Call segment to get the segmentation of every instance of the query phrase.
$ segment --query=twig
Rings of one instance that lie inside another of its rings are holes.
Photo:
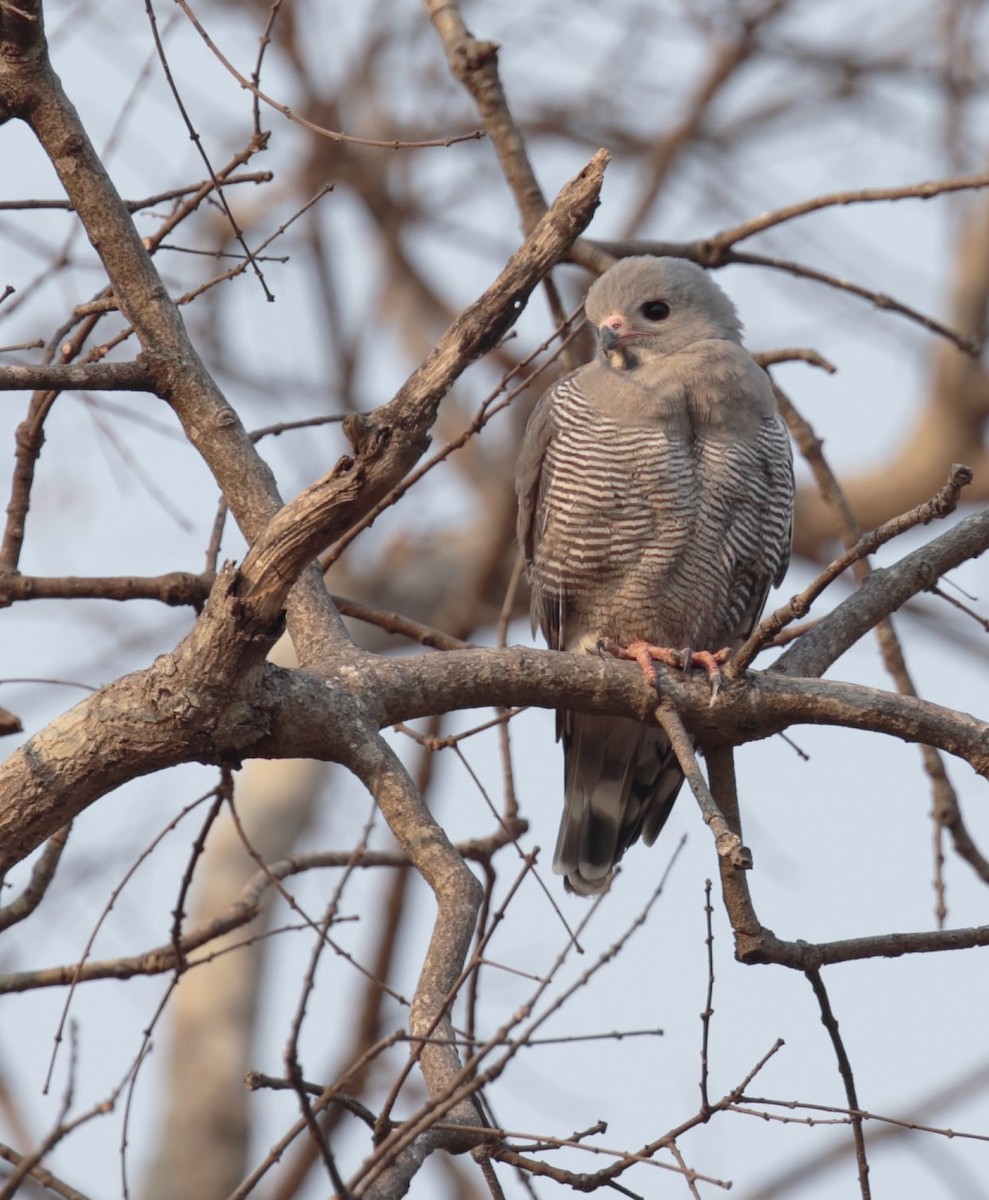
[[[696,1184],[696,1180],[700,1177],[688,1167],[675,1141],[672,1141],[667,1148],[676,1161],[681,1170],[691,1195],[696,1200],[701,1200],[701,1196]]]
[[[989,863],[977,848],[964,823],[957,795],[948,777],[941,755],[934,746],[921,746],[923,765],[931,783],[933,803],[933,837],[934,886],[937,899],[935,913],[939,927],[944,927],[947,915],[943,869],[942,830],[949,829],[956,851],[985,882],[989,882]],[[814,475],[821,495],[833,508],[844,546],[849,550],[861,537],[861,529],[839,483],[824,455],[821,441],[785,394],[777,387],[776,392],[781,412]],[[875,629],[884,664],[900,694],[916,697],[918,693],[906,663],[900,642],[891,618],[887,616],[876,623]],[[867,557],[852,566],[856,579],[861,586],[871,577],[872,567]]]
[[[244,1200],[253,1194],[258,1183],[270,1169],[280,1162],[286,1150],[307,1127],[306,1121],[300,1118],[271,1148],[259,1165],[245,1177],[241,1183],[226,1200]],[[313,1112],[318,1113],[331,1104],[342,1089],[348,1086],[352,1078],[364,1070],[366,1066],[394,1044],[401,1034],[395,1033],[376,1042],[365,1051],[340,1080],[324,1089],[313,1107]]]
[[[403,919],[407,915],[409,887],[414,875],[405,859],[404,864],[392,874],[380,902],[378,912],[368,923],[377,930],[376,948],[364,983],[363,993],[355,1002],[354,1011],[361,1013],[352,1033],[352,1047],[342,1051],[341,1062],[354,1064],[341,1073],[332,1084],[322,1089],[321,1094],[331,1099],[320,1121],[320,1128],[325,1137],[329,1138],[348,1109],[346,1097],[366,1086],[374,1061],[368,1054],[380,1040],[384,1016],[384,1003],[390,992],[388,982],[396,955],[402,944]],[[291,1161],[284,1167],[271,1200],[285,1200],[298,1194],[318,1156],[317,1144],[309,1137],[299,1145]],[[425,754],[420,761],[415,783],[423,792],[428,787],[434,757]],[[369,1116],[372,1130],[378,1123],[376,1114],[351,1110],[363,1119]],[[396,1032],[388,1045],[406,1040],[404,1035]]]
[[[473,644],[452,636],[444,632],[395,612],[375,608],[351,599],[334,594],[332,598],[341,615],[371,624],[386,632],[405,637],[420,644],[437,650],[448,651],[467,649]]]
[[[974,340],[937,320],[887,295],[823,271],[796,262],[763,255],[731,251],[726,261],[772,268],[798,277],[810,279],[870,301],[876,308],[903,316],[952,343],[965,353],[975,358],[981,354],[982,347]]]
[[[23,892],[11,903],[0,908],[0,932],[30,916],[41,902],[54,878],[55,873],[71,829],[71,825],[67,825],[52,836],[46,844],[44,850],[32,869],[29,881]]]
[[[0,1190],[0,1200],[13,1200],[24,1179],[41,1170],[38,1180],[46,1186],[55,1178],[39,1167],[43,1158],[62,1141],[80,1127],[97,1117],[112,1113],[126,1079],[104,1100],[100,1101],[71,1120],[61,1120],[42,1141],[34,1152],[20,1156],[15,1169],[6,1177]]]
[[[710,1109],[708,1090],[709,1066],[709,1039],[711,1020],[713,1016],[714,963],[713,958],[713,929],[712,925],[713,909],[711,902],[712,883],[709,878],[705,883],[705,906],[707,966],[708,975],[705,1007],[701,1014],[702,1026],[701,1061],[701,1072],[700,1087],[702,1112]]]
[[[185,904],[192,884],[195,868],[205,849],[206,840],[216,821],[223,805],[229,801],[233,790],[232,774],[228,766],[221,769],[221,781],[215,790],[211,804],[190,849],[189,856],[180,883],[178,896],[172,913],[171,944],[174,955],[173,971],[176,983],[188,966],[182,943],[182,923],[186,915]]]
[[[581,1175],[551,1166],[538,1160],[522,1157],[515,1149],[496,1143],[491,1149],[492,1156],[510,1163],[535,1175],[545,1176],[588,1192],[604,1186],[618,1188],[616,1178],[638,1162],[648,1162],[667,1170],[681,1171],[679,1166],[657,1162],[654,1157],[661,1149],[667,1149],[686,1133],[700,1125],[708,1122],[713,1114],[729,1110],[745,1092],[749,1084],[785,1043],[779,1038],[754,1066],[737,1086],[710,1107],[707,1112],[700,1111],[663,1135],[644,1146],[636,1153],[620,1152],[620,1161],[591,1175]],[[730,1188],[730,1182],[702,1176],[690,1171],[690,1177],[723,1188]],[[577,1146],[585,1151],[597,1148],[578,1141]]]
[[[946,592],[938,586],[934,585],[928,589],[932,594],[945,601],[975,621],[985,632],[989,633],[989,620]]]
[[[739,679],[760,648],[779,633],[790,622],[806,615],[812,603],[830,583],[856,562],[873,553],[884,544],[910,529],[947,516],[956,509],[962,490],[972,479],[972,470],[964,465],[953,464],[946,483],[932,498],[883,524],[861,538],[848,550],[836,559],[803,591],[762,621],[738,652],[731,657],[723,672],[727,679]]]
[[[96,362],[81,364],[66,363],[51,365],[15,364],[0,366],[0,391],[21,391],[50,390],[55,391],[84,390],[150,392],[154,390],[146,365],[140,358],[132,362]]]
[[[137,599],[156,600],[169,606],[190,606],[200,610],[205,601],[215,578],[209,572],[200,575],[177,571],[158,576],[87,577],[78,576],[42,577],[22,574],[16,571],[0,571],[0,605],[5,606],[15,602],[39,599],[102,599],[116,601],[127,601]]]
[[[66,1200],[89,1200],[91,1199],[60,1179],[45,1168],[38,1164],[29,1169],[28,1177],[38,1184]],[[9,1163],[16,1168],[22,1163],[24,1156],[5,1144],[0,1143],[0,1158]]]
[[[740,1103],[783,1107],[793,1110],[837,1114],[841,1117],[838,1123],[849,1124],[855,1115],[863,1121],[875,1122],[888,1127],[885,1132],[889,1134],[899,1130],[926,1132],[952,1140],[956,1138],[989,1143],[989,1134],[957,1130],[953,1128],[932,1126],[912,1119],[898,1118],[861,1109],[852,1112],[846,1108],[800,1101],[786,1101],[765,1097],[753,1097],[745,1095],[740,1098]],[[810,1124],[829,1123],[813,1117],[797,1118],[782,1118],[768,1113],[753,1113],[763,1119],[785,1119]],[[737,1107],[734,1111],[745,1111]]]
[[[251,1090],[287,1090],[298,1091],[300,1088],[309,1095],[320,1097],[329,1090],[325,1086],[302,1079],[297,1080],[275,1077],[259,1071],[248,1071],[244,1077],[244,1083]],[[328,1099],[329,1103],[340,1106],[359,1118],[369,1128],[374,1129],[376,1119],[375,1114],[356,1097],[340,1092],[334,1092]]]
[[[557,1138],[544,1135],[536,1136],[519,1131],[477,1126],[469,1131],[495,1144],[490,1147],[491,1156],[533,1170],[532,1160],[522,1160],[521,1155],[553,1149],[578,1149],[587,1153],[615,1158],[620,1163],[589,1176],[541,1164],[544,1170],[532,1172],[546,1175],[559,1181],[574,1184],[579,1180],[584,1184],[578,1190],[588,1192],[602,1186],[606,1180],[610,1188],[626,1195],[634,1195],[613,1182],[616,1175],[632,1166],[640,1164],[686,1176],[728,1190],[732,1185],[727,1181],[693,1171],[680,1161],[674,1164],[655,1159],[656,1149],[669,1149],[674,1139],[669,1137],[663,1139],[663,1144],[649,1153],[644,1149],[636,1153],[585,1141],[586,1133],[579,1133],[567,1138]],[[497,1144],[509,1139],[525,1139],[521,1146]],[[593,1133],[598,1130],[594,1127],[587,1133]]]
[[[83,977],[86,964],[97,936],[119,897],[139,868],[168,834],[192,811],[216,793],[211,790],[184,807],[152,840],[125,873],[119,884],[113,889],[88,938],[80,958],[63,981],[69,983],[69,989],[53,1041],[53,1047],[42,1092],[48,1093],[60,1044],[63,1037],[76,987]]]
[[[824,370],[827,374],[833,374],[837,372],[838,368],[819,352],[811,348],[782,348],[776,350],[752,353],[751,357],[764,368],[789,362],[800,361]]]
[[[252,268],[267,301],[274,302],[274,296],[269,289],[263,273],[252,251],[248,246],[243,233],[228,203],[222,187],[193,122],[183,101],[169,64],[161,38],[155,13],[151,0],[146,0],[145,7],[159,61],[173,99],[193,143],[208,173],[215,192],[234,238],[242,248],[245,256]]]
[[[472,1152],[472,1156],[479,1166],[490,1193],[492,1200],[506,1200],[506,1196],[494,1170],[490,1155],[484,1147],[475,1147]]]
[[[889,202],[907,199],[927,199],[950,192],[978,190],[989,186],[989,173],[983,173],[922,182],[898,187],[868,188],[829,193],[798,202],[744,221],[737,225],[721,231],[708,240],[714,247],[727,247],[793,219],[828,208],[866,203]]]
[[[989,546],[989,510],[983,510],[959,521],[937,538],[907,555],[891,566],[873,572],[870,578],[851,596],[822,618],[780,656],[771,670],[792,675],[819,676],[846,650],[874,627],[880,619],[899,608],[910,599],[929,588],[931,583],[962,563],[985,553]]]
[[[484,135],[479,129],[467,133],[420,141],[378,140],[349,135],[323,127],[302,117],[288,106],[273,99],[237,70],[212,40],[186,0],[175,0],[208,48],[222,65],[245,90],[289,120],[318,135],[332,141],[392,150],[449,147],[464,141],[481,139]]]
[[[719,856],[718,863],[723,903],[734,935],[736,958],[745,961],[754,948],[761,948],[767,934],[756,914],[750,891],[748,870],[736,869],[727,858]],[[743,834],[734,759],[733,746],[729,745],[705,745],[710,789],[731,830],[741,839]]]
[[[752,864],[750,851],[743,845],[740,836],[731,830],[725,817],[714,798],[698,765],[692,742],[675,707],[665,697],[656,709],[656,718],[668,737],[682,771],[698,803],[705,821],[714,836],[718,856],[736,869],[743,870],[750,868]]]
[[[140,200],[122,200],[123,204],[132,214],[168,201],[180,199],[199,192],[205,187],[212,188],[212,180],[162,191]],[[0,200],[0,211],[31,211],[48,210],[75,211],[74,206],[69,199],[21,199],[17,200]],[[258,184],[271,182],[275,176],[271,171],[257,171],[238,175],[232,175],[223,180],[226,186],[248,183]]]
[[[528,390],[532,383],[547,369],[578,334],[574,329],[566,332],[569,322],[559,327],[524,359],[513,367],[479,406],[474,418],[463,430],[415,468],[361,517],[332,548],[321,556],[321,567],[325,573],[360,533],[371,526],[384,511],[393,506],[426,475],[457,451],[461,449],[497,415]],[[555,352],[536,366],[509,390],[508,383],[519,375],[544,353],[562,333],[563,338]]]
[[[852,1068],[819,970],[811,969],[805,972],[818,1001],[822,1021],[831,1040],[848,1102],[856,1154],[861,1200],[870,1200],[869,1169],[865,1146],[862,1117],[859,1113],[859,1107]]]

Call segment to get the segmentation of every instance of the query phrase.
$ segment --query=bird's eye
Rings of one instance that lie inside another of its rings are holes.
[[[661,321],[668,317],[671,311],[668,303],[662,300],[657,299],[644,302],[640,309],[641,314],[648,320],[653,321]]]

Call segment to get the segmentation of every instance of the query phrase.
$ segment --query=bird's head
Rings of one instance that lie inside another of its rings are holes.
[[[586,317],[597,330],[602,357],[614,367],[625,369],[682,350],[696,342],[717,339],[741,343],[741,325],[731,301],[702,268],[686,260],[640,256],[621,260],[591,286],[585,302]]]

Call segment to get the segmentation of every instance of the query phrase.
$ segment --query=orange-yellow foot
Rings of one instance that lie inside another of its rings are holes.
[[[730,652],[727,647],[714,652],[705,651],[677,650],[667,647],[654,646],[643,640],[635,640],[624,646],[613,639],[605,637],[598,642],[601,649],[617,657],[632,660],[639,664],[647,681],[651,684],[655,683],[656,677],[655,663],[659,662],[671,668],[681,670],[688,674],[693,666],[703,666],[711,686],[712,703],[717,696],[722,682],[721,665],[728,659]]]

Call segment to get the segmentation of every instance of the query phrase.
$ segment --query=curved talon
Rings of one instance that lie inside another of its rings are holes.
[[[710,704],[714,704],[720,691],[722,680],[721,665],[728,659],[730,652],[727,647],[715,652],[699,651],[693,655],[694,661],[703,666],[707,674],[711,687]]]

